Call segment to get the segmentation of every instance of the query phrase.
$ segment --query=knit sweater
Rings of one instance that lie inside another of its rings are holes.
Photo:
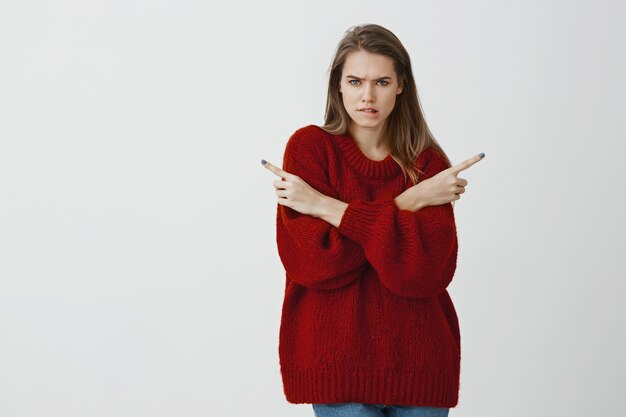
[[[443,407],[454,407],[458,401],[460,373],[460,337],[458,319],[451,299],[446,289],[455,273],[458,247],[453,210],[450,203],[426,207],[414,212],[398,208],[393,199],[414,184],[408,178],[405,184],[402,169],[390,155],[380,161],[370,160],[358,147],[351,135],[332,135],[315,125],[308,125],[295,131],[286,144],[283,161],[284,170],[299,177],[320,193],[349,203],[338,226],[279,204],[277,208],[276,233],[278,252],[286,273],[286,279],[279,338],[279,354],[284,393],[289,403],[321,403],[356,402]],[[428,178],[450,166],[433,148],[427,148],[416,158],[416,165],[425,173],[420,180]]]

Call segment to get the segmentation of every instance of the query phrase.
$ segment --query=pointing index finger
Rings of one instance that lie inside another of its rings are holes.
[[[282,178],[287,178],[293,175],[289,173],[274,165],[267,161],[263,164],[265,168],[266,168],[278,176]]]
[[[458,164],[453,166],[450,168],[451,170],[455,175],[464,170],[467,169],[479,161],[483,159],[480,154],[478,154]],[[483,156],[484,158],[484,154],[482,154]]]

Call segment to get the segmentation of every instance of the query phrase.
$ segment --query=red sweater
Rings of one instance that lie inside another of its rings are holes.
[[[278,204],[276,237],[279,255],[286,271],[286,279],[279,340],[279,358],[285,396],[289,403],[316,403],[357,402],[444,407],[454,407],[458,401],[460,373],[460,336],[457,316],[447,288],[455,272],[458,246],[452,204],[430,206],[414,212],[399,209],[393,199],[413,184],[407,176],[406,186],[400,166],[389,156],[381,161],[370,160],[360,151],[351,135],[331,135],[314,124],[296,130],[287,143],[283,160],[283,169],[298,176],[321,193],[349,204],[338,227]],[[420,179],[426,179],[448,167],[447,162],[429,147],[418,156],[415,163],[427,174]]]

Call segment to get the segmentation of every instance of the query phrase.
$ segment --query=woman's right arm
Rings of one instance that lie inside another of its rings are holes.
[[[339,232],[358,243],[364,248],[366,258],[377,273],[380,280],[387,288],[398,295],[415,298],[433,296],[443,292],[452,280],[456,267],[458,244],[454,214],[450,202],[443,204],[432,204],[417,211],[401,209],[393,197],[371,201],[359,199],[352,200],[346,208],[338,226]],[[431,178],[448,168],[447,161],[432,153],[425,169]],[[427,191],[431,191],[426,179],[414,187],[407,195],[414,196],[415,191],[425,186]],[[401,198],[400,205],[412,202]],[[446,177],[446,172],[441,177]]]
[[[415,212],[429,206],[436,206],[449,203],[459,199],[459,195],[465,191],[464,187],[467,185],[467,180],[461,178],[457,178],[457,173],[446,170],[446,172],[439,172],[431,177],[420,181],[397,196],[394,201],[399,209]],[[463,162],[462,164],[471,164],[475,163],[475,157],[471,159]]]
[[[429,205],[423,193],[423,187],[421,187],[421,182],[409,188],[393,199],[400,210],[406,210],[415,212]]]
[[[345,286],[360,278],[368,263],[361,245],[340,233],[337,228],[320,218],[300,213],[290,207],[278,204],[277,208],[276,227],[276,236],[279,255],[289,278],[301,285],[317,289],[333,289]],[[308,184],[324,195],[336,197],[336,193],[329,184],[327,156],[324,151],[324,144],[320,142],[320,138],[313,136],[313,132],[300,129],[293,134],[286,145],[283,160],[283,170],[298,176]]]

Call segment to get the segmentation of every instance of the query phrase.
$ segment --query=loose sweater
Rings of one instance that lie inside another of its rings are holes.
[[[371,160],[359,149],[352,135],[332,135],[315,125],[308,125],[295,131],[286,144],[283,160],[283,170],[296,175],[321,193],[348,203],[338,228],[317,217],[299,213],[290,207],[277,204],[276,237],[279,256],[286,272],[286,279],[279,336],[279,355],[284,394],[289,403],[322,403],[355,402],[443,407],[454,407],[458,401],[460,373],[460,335],[457,315],[447,289],[455,273],[458,247],[453,209],[450,203],[426,207],[414,212],[398,208],[393,199],[414,184],[407,178],[406,184],[401,168],[390,154],[382,161]],[[450,166],[433,148],[426,148],[416,159],[415,163],[424,173],[419,180],[425,180]]]

